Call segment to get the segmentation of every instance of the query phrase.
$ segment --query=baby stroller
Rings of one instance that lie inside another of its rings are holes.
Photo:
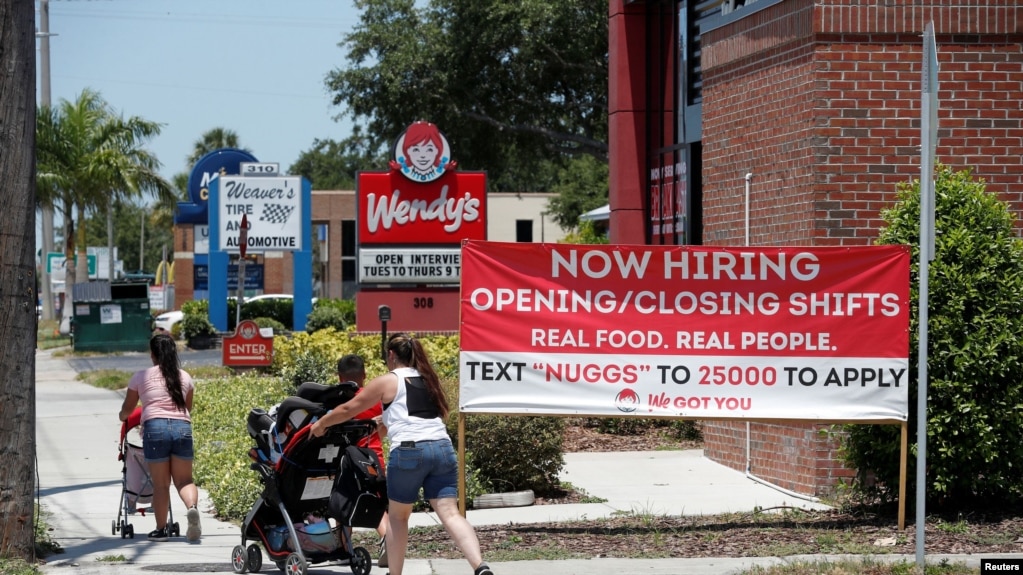
[[[147,511],[152,511],[153,484],[148,465],[144,457],[141,432],[141,422],[142,408],[137,406],[127,420],[122,423],[119,441],[118,460],[122,462],[122,488],[117,519],[112,521],[112,536],[120,532],[122,538],[134,538],[134,526],[128,522],[127,517],[136,513],[144,516]],[[173,522],[173,512],[169,509],[170,519],[167,525],[171,536],[180,536],[180,524]]]
[[[335,525],[331,525],[330,501],[348,449],[375,431],[373,421],[355,420],[331,427],[321,438],[310,435],[310,424],[333,408],[351,399],[359,387],[348,381],[339,385],[327,386],[314,383],[303,383],[296,396],[284,399],[273,416],[260,408],[253,409],[248,416],[248,432],[257,444],[249,453],[252,469],[259,473],[263,490],[244,519],[241,531],[241,543],[232,550],[232,566],[235,573],[256,572],[261,568],[263,549],[279,569],[291,575],[304,575],[309,564],[328,562],[347,563],[354,575],[369,575],[372,565],[371,553],[363,547],[354,547],[351,538],[350,523],[335,517]],[[376,517],[378,523],[386,505],[386,495],[380,492],[376,506],[382,509]],[[261,543],[262,549],[254,543],[245,548],[249,540]]]

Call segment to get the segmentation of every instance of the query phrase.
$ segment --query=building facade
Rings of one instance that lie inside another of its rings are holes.
[[[900,2],[880,0],[610,0],[609,41],[610,240],[614,243],[741,246],[796,245],[821,246],[868,245],[878,236],[881,210],[894,205],[897,184],[921,178],[923,31],[933,22],[938,58],[937,161],[958,170],[967,168],[1018,213],[1023,204],[1023,9],[1016,0]],[[705,452],[708,457],[789,490],[808,495],[824,495],[853,473],[836,460],[834,439],[818,425],[784,425],[767,423],[705,422]]]

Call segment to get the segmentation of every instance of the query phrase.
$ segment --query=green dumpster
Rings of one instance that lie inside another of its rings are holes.
[[[104,352],[149,351],[148,343],[152,333],[152,318],[149,299],[148,284],[99,281],[74,284],[73,288],[72,345],[75,352],[84,351]]]

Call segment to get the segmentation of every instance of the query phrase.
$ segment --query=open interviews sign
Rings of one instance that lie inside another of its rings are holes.
[[[906,421],[908,411],[909,249],[905,246],[842,247],[722,248],[684,246],[596,246],[483,242],[471,241],[462,246],[460,408],[463,412],[768,419],[835,421]]]
[[[363,248],[359,250],[359,282],[365,284],[377,283],[381,284],[404,283],[429,284],[457,284],[460,278],[461,258],[461,250],[457,248],[397,248],[385,249]]]
[[[220,176],[217,196],[217,207],[219,214],[218,250],[238,253],[242,219],[244,215],[248,223],[247,240],[247,251],[251,253],[270,251],[297,251],[303,249],[302,224],[302,185],[300,176],[272,177],[254,177]]]

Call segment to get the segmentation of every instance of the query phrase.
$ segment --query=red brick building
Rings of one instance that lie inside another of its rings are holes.
[[[920,178],[921,107],[923,31],[933,21],[938,55],[938,161],[957,169],[969,168],[1015,210],[1023,209],[1023,8],[1017,0],[930,0],[926,3],[881,0],[610,0],[609,41],[610,238],[613,243],[718,245],[869,245],[877,236],[881,210],[894,204],[897,183]],[[705,452],[710,458],[796,492],[815,495],[828,493],[841,478],[853,475],[835,460],[834,441],[820,432],[822,426],[707,421],[705,428]]]

